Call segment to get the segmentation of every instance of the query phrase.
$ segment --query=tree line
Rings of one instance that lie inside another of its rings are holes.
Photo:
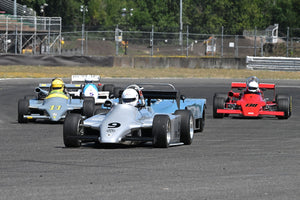
[[[161,31],[178,31],[180,26],[180,0],[18,0],[17,2],[32,8],[38,12],[39,16],[43,14],[48,17],[62,17],[63,31],[70,31],[81,30],[81,25],[83,22],[83,14],[80,10],[81,5],[87,6],[87,10],[84,21],[87,30],[101,30],[112,29],[118,25],[129,30],[151,30],[152,25]],[[287,27],[293,29],[300,28],[300,0],[196,0],[182,0],[182,21],[184,26],[188,25],[190,32],[205,33],[220,33],[222,25],[224,28],[224,34],[242,34],[243,30],[252,30],[256,28],[261,31],[270,25],[279,24],[279,32],[286,33]],[[40,13],[40,6],[45,3],[49,5],[43,9],[45,13]],[[126,11],[121,11],[126,7]]]

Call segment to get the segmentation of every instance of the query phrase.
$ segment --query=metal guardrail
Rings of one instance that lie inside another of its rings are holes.
[[[247,56],[246,59],[247,69],[258,70],[272,70],[291,71],[300,71],[300,58],[286,57],[259,57]]]

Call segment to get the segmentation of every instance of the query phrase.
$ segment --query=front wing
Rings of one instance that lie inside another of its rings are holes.
[[[255,117],[263,115],[280,116],[284,116],[284,112],[280,111],[263,111],[265,110],[260,111],[257,113],[253,112],[243,113],[242,110],[225,109],[217,109],[217,113],[222,114],[236,114],[246,116],[252,117],[251,116]]]

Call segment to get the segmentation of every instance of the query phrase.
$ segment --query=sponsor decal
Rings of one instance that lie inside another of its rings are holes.
[[[259,105],[257,104],[246,104],[245,107],[257,107]]]

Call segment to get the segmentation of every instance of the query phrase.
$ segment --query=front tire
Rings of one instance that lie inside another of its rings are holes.
[[[84,133],[84,128],[80,125],[82,125],[82,121],[81,116],[80,114],[71,113],[66,116],[63,127],[63,137],[64,143],[66,147],[79,147],[81,146],[81,142],[78,138],[79,135],[83,135]]]
[[[184,143],[186,145],[190,145],[192,142],[194,134],[194,119],[191,111],[189,110],[176,110],[174,114],[175,115],[180,115],[181,117],[180,137],[180,141]]]
[[[27,123],[28,121],[28,119],[23,117],[25,116],[24,115],[30,114],[29,113],[29,100],[27,99],[20,99],[18,102],[18,122],[21,123]]]
[[[170,143],[171,137],[171,123],[170,119],[168,115],[158,115],[154,116],[152,129],[153,141],[153,146],[159,148],[168,148]]]
[[[218,96],[214,96],[213,103],[213,118],[223,118],[224,116],[225,115],[221,113],[217,113],[217,109],[224,109],[225,105],[225,98]]]
[[[278,111],[282,111],[284,112],[284,116],[278,116],[278,119],[288,119],[290,115],[290,103],[289,98],[280,98],[282,99],[278,99],[277,103]]]

